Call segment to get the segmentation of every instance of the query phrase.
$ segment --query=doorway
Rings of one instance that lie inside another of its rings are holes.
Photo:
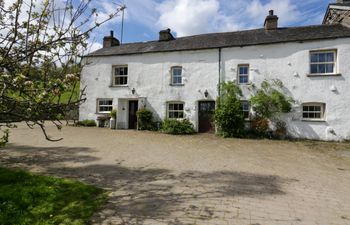
[[[130,100],[129,102],[128,119],[128,129],[137,129],[137,117],[136,113],[138,109],[138,101],[136,100]]]
[[[215,101],[201,101],[199,102],[198,103],[198,122],[199,122],[198,126],[198,131],[202,133],[208,132],[212,132],[211,133],[215,131],[214,126],[213,119],[215,108]]]

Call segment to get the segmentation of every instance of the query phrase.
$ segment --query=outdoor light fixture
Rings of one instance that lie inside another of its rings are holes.
[[[209,91],[205,90],[204,94],[207,99],[209,93],[207,92]]]
[[[134,87],[132,90],[132,94],[134,95],[136,91]]]

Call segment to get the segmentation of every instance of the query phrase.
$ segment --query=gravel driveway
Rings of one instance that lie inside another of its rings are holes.
[[[307,225],[318,224],[330,225],[334,224],[345,225],[350,223],[350,143],[297,142],[258,140],[225,139],[209,134],[204,134],[189,136],[173,136],[150,132],[120,131],[98,128],[64,127],[60,133],[50,126],[48,128],[50,134],[55,137],[64,137],[63,141],[54,143],[45,141],[39,129],[30,130],[22,125],[12,131],[8,147],[0,151],[0,166],[26,168],[36,172],[77,179],[110,190],[109,200],[102,210],[96,213],[92,220],[92,224],[167,224],[174,225],[195,224],[226,225],[230,224],[247,225],[303,224]]]

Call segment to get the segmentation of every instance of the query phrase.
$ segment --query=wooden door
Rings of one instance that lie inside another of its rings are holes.
[[[129,101],[129,115],[128,128],[131,129],[137,129],[137,117],[136,113],[138,109],[138,101],[132,100],[133,101]]]
[[[198,109],[199,107],[198,113],[199,127],[198,131],[201,132],[214,132],[214,124],[213,119],[215,108],[215,101],[200,101],[198,104]]]

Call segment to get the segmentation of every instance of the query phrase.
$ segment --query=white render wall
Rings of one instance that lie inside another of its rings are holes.
[[[298,43],[290,43],[254,46],[238,48],[222,48],[222,68],[221,81],[235,80],[237,76],[237,65],[242,64],[250,64],[250,81],[258,86],[265,79],[269,80],[278,78],[284,83],[286,90],[298,102],[295,106],[292,113],[286,116],[289,131],[294,137],[311,139],[338,140],[350,139],[350,38]],[[101,57],[89,58],[90,64],[84,68],[82,78],[82,87],[87,86],[87,101],[80,107],[80,120],[87,119],[96,119],[96,98],[113,98],[113,106],[118,109],[118,122],[127,121],[127,110],[122,111],[122,103],[127,101],[120,100],[118,106],[118,99],[133,99],[139,97],[147,98],[147,108],[153,111],[156,119],[164,119],[166,115],[166,102],[171,101],[181,101],[185,103],[185,115],[198,128],[197,116],[198,100],[215,100],[217,96],[218,75],[219,67],[218,61],[219,57],[219,49],[210,50],[158,53],[122,56]],[[337,71],[342,76],[308,77],[309,69],[309,50],[328,50],[337,49]],[[302,121],[300,104],[307,102],[318,102],[326,104],[325,121],[319,122]],[[128,65],[129,73],[128,87],[111,87],[112,65]],[[183,66],[184,86],[170,86],[170,70],[172,66]],[[246,86],[242,86],[246,99],[249,99],[249,92]],[[206,89],[209,93],[208,99],[203,96]],[[135,87],[136,94],[132,95],[131,91]],[[330,91],[334,87],[338,91]]]

